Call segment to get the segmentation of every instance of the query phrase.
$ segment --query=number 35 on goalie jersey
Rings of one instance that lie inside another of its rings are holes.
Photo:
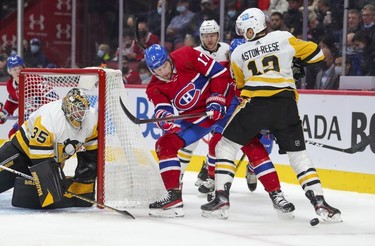
[[[47,158],[55,158],[56,161],[60,163],[68,159],[78,151],[82,146],[87,150],[93,150],[97,149],[97,138],[98,134],[97,129],[97,124],[98,120],[96,111],[92,108],[87,114],[82,125],[82,129],[74,129],[66,119],[61,107],[62,101],[58,100],[56,101],[45,105],[30,115],[29,119],[26,121],[12,139],[13,143],[20,147],[27,156],[31,159],[33,163],[38,163]]]
[[[294,91],[297,99],[296,85],[293,76],[292,65],[293,57],[299,58],[307,64],[312,64],[324,60],[324,54],[315,43],[298,39],[288,32],[284,31],[274,31],[259,39],[245,43],[237,47],[233,52],[231,56],[231,68],[238,88],[242,89],[241,96],[250,97],[266,97],[274,95],[285,90]]]

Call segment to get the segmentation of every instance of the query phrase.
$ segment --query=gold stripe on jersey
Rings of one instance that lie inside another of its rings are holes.
[[[98,147],[98,128],[97,124],[96,124],[93,129],[92,133],[86,140],[84,144],[84,148],[85,146],[86,150],[96,150]]]
[[[292,88],[288,89],[289,88],[283,88],[267,87],[263,87],[263,89],[257,88],[252,89],[250,86],[245,86],[243,90],[241,92],[241,97],[245,97],[249,98],[254,97],[270,97],[284,91],[290,91],[294,93],[296,99],[297,101],[299,96],[296,90]]]
[[[29,148],[30,154],[29,158],[32,159],[37,159],[54,158],[54,152],[53,141],[54,137],[53,133],[50,132],[42,125],[41,120],[41,116],[38,116],[34,122],[34,127],[31,131],[32,133],[29,139]]]
[[[245,84],[245,80],[244,75],[241,69],[235,62],[231,62],[231,70],[233,74],[233,78],[235,78],[236,85],[238,89],[242,89],[242,88]]]
[[[12,142],[18,147],[20,147],[27,156],[30,156],[28,144],[29,144],[29,141],[25,133],[26,132],[28,131],[28,121],[26,121],[16,133],[15,132],[13,139],[12,137]]]
[[[324,60],[324,55],[317,44],[312,42],[308,42],[298,39],[294,36],[289,38],[289,43],[292,45],[296,52],[295,57],[299,58],[305,62],[309,64],[315,63]]]

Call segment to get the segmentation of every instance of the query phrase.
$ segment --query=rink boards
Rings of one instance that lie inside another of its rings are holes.
[[[356,143],[360,142],[362,138],[371,135],[375,136],[375,112],[372,105],[375,105],[375,92],[345,91],[326,91],[306,90],[300,93],[300,97],[298,102],[305,138],[316,142],[344,149],[349,148]],[[374,161],[375,143],[372,143],[354,154],[345,153],[307,144],[307,149],[316,168],[321,178],[323,186],[327,188],[375,194],[375,165]],[[141,86],[131,86],[127,87],[130,105],[133,114],[140,118],[151,118],[153,114],[153,106],[149,103],[145,94],[145,88]],[[289,183],[298,183],[295,175],[289,165],[287,155],[278,155],[278,147],[276,143],[270,156],[276,166],[281,181]],[[153,123],[140,126],[148,147],[152,152],[155,142],[161,135],[161,131]],[[194,157],[187,170],[198,171],[207,151],[207,142],[210,137],[206,137],[199,144]],[[7,140],[7,134],[15,120],[7,122],[1,126],[0,139]],[[5,102],[7,93],[4,86],[0,86],[0,102]],[[244,177],[245,165],[241,165],[237,177]]]

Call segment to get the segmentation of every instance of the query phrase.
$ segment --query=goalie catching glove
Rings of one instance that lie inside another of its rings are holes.
[[[226,112],[226,98],[222,95],[217,93],[213,93],[206,101],[206,112],[212,112],[212,114],[208,114],[208,117],[213,120],[215,121],[219,120],[223,118]]]
[[[173,120],[169,120],[171,121],[162,121],[157,123],[158,127],[160,128],[167,133],[177,133],[181,130],[181,126],[179,124],[175,124]],[[162,118],[174,116],[175,115],[165,110],[159,110],[155,113],[155,117],[158,118]]]
[[[49,159],[30,167],[30,171],[34,180],[38,195],[41,206],[44,207],[57,202],[61,201],[65,192],[67,187],[66,180],[65,176],[62,170],[60,165],[54,161]]]

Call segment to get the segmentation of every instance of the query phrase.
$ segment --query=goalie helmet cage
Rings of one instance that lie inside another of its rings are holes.
[[[120,96],[123,102],[128,105],[127,91],[124,86],[121,71],[117,70],[97,68],[77,69],[34,69],[28,68],[22,70],[20,74],[19,95],[19,126],[31,113],[44,104],[64,97],[69,90],[74,87],[83,88],[88,97],[91,106],[98,110],[98,164],[97,197],[98,202],[108,204],[117,208],[136,207],[142,208],[164,196],[166,192],[160,175],[158,166],[151,152],[147,150],[144,138],[138,125],[133,124],[123,113],[119,101]],[[68,176],[73,176],[76,163],[73,156],[65,165],[64,170]],[[73,160],[74,164],[70,164]]]

